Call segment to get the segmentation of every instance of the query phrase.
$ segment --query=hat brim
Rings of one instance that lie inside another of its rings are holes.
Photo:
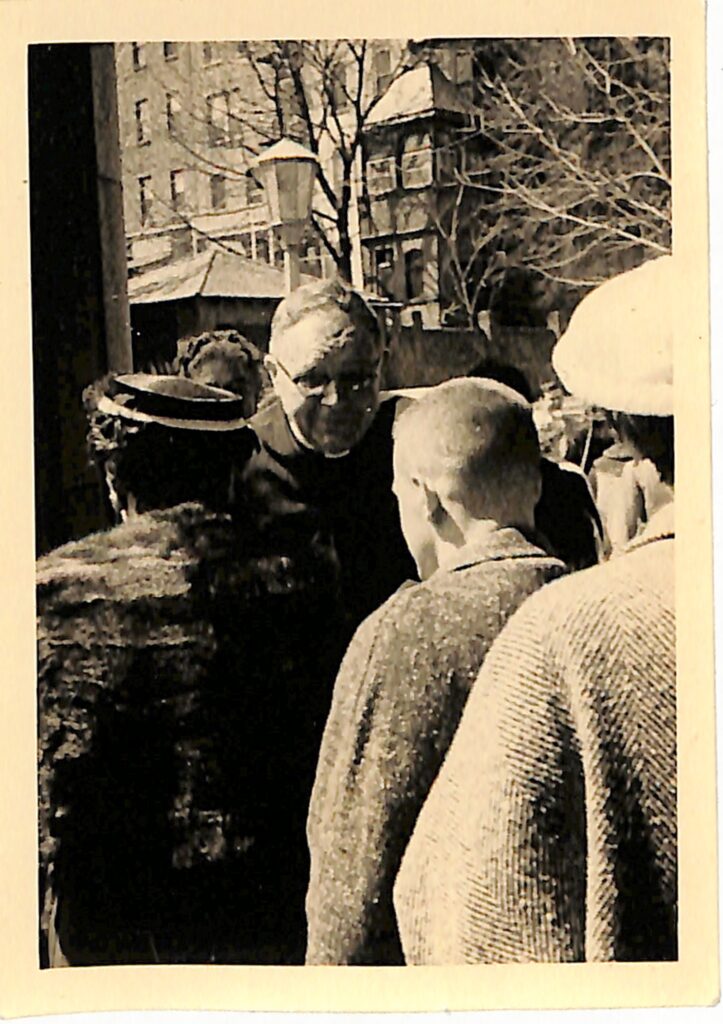
[[[98,402],[97,410],[133,422],[156,424],[168,428],[201,432],[223,432],[238,431],[249,427],[249,421],[244,418],[238,418],[227,420],[206,420],[182,418],[149,414],[120,403],[106,396],[102,396]]]

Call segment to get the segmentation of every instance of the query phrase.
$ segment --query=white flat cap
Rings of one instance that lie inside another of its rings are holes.
[[[681,284],[681,275],[675,273],[676,265],[672,256],[662,256],[615,277],[596,288],[584,298],[573,313],[568,328],[555,347],[552,358],[554,369],[567,390],[587,402],[607,409],[631,414],[665,416],[674,412],[672,297]]]

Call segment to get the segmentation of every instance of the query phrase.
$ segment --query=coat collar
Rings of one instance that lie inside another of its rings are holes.
[[[431,578],[448,572],[459,571],[482,563],[507,559],[530,558],[538,558],[553,559],[543,549],[530,541],[517,529],[510,527],[499,527],[492,530],[484,540],[465,546],[460,549],[454,561],[437,570]]]
[[[652,542],[665,539],[673,539],[675,535],[674,522],[674,501],[671,500],[651,516],[643,531],[626,545],[625,551],[630,551]]]

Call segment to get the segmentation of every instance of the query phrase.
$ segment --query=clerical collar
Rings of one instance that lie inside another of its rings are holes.
[[[320,452],[311,445],[303,435],[292,417],[286,416],[287,423],[294,438],[302,447],[314,453],[323,455],[323,457],[331,459],[336,459],[344,457],[349,454],[349,450],[338,453],[326,453]]]

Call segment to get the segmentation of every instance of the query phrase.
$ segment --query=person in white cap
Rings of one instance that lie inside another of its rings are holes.
[[[676,687],[674,574],[672,321],[666,304],[677,283],[674,260],[665,256],[607,282],[583,300],[555,351],[554,365],[565,386],[583,398],[614,411],[618,429],[640,459],[648,458],[670,488],[644,529],[621,557],[550,584],[524,602],[498,637],[473,688],[449,754],[421,812],[396,879],[394,904],[405,957],[408,963],[671,960],[677,957]]]

